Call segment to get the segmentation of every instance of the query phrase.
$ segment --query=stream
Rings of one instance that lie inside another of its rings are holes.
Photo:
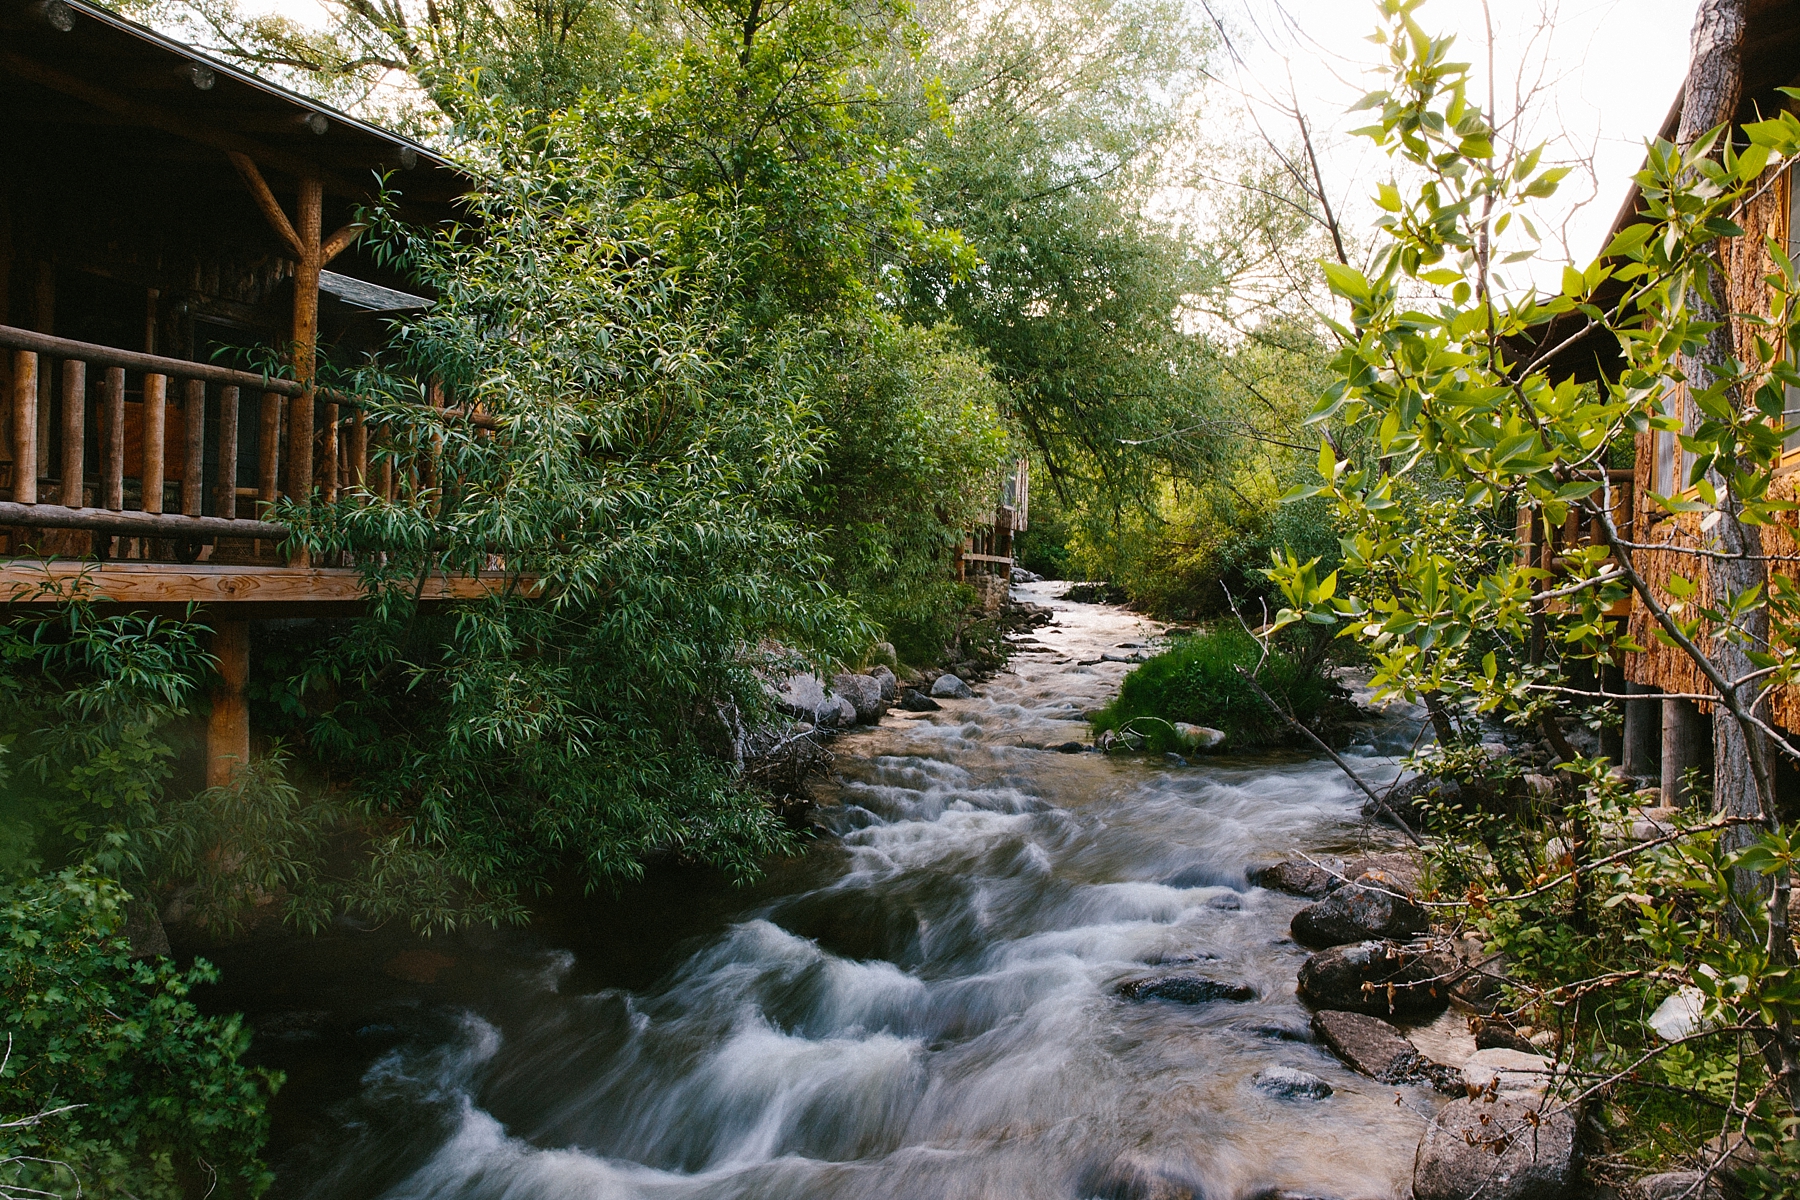
[[[1437,1103],[1426,1088],[1386,1086],[1351,1072],[1313,1042],[1293,982],[1305,954],[1286,935],[1302,899],[1247,886],[1245,868],[1292,855],[1392,847],[1389,836],[1358,817],[1359,796],[1330,762],[1294,753],[1208,757],[1192,763],[1044,749],[1089,735],[1079,715],[1110,698],[1130,664],[1094,660],[1150,644],[1159,627],[1120,608],[1060,601],[1061,584],[1016,589],[1056,610],[1056,622],[1023,638],[1007,672],[939,712],[889,716],[832,744],[837,779],[819,789],[826,838],[749,890],[679,870],[517,930],[419,942],[388,930],[246,946],[212,955],[227,971],[218,999],[251,1013],[260,1058],[290,1074],[277,1108],[276,1197],[312,1200],[522,1200],[880,1198],[1234,1200],[1283,1195],[1365,1200],[1409,1195],[1414,1148]],[[1115,994],[1120,982],[1175,963],[1255,991],[1250,1002],[1130,1003]],[[1388,780],[1418,727],[1397,717],[1374,723],[1347,756],[1373,779]],[[1275,1065],[1311,1071],[1334,1089],[1318,1100],[1267,1093],[1254,1078]]]

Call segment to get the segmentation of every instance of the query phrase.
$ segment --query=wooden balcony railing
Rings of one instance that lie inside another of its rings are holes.
[[[1565,556],[1570,550],[1607,544],[1599,516],[1572,506],[1563,524],[1546,534],[1540,513],[1534,509],[1520,511],[1518,519],[1518,538],[1521,561],[1559,575],[1566,570]],[[1633,536],[1635,513],[1635,471],[1628,469],[1608,469],[1605,475],[1611,492],[1610,513],[1614,526],[1621,538],[1628,540]]]
[[[193,562],[203,545],[225,538],[250,539],[272,551],[289,530],[267,518],[275,501],[283,496],[317,495],[330,502],[342,494],[394,500],[399,486],[393,454],[371,454],[371,444],[394,432],[371,422],[358,398],[222,366],[125,351],[0,325],[0,349],[9,353],[10,378],[0,400],[0,430],[10,430],[11,463],[0,462],[0,525],[92,531],[98,553],[113,536],[133,538],[137,557],[153,557],[155,540],[183,562]],[[430,484],[429,462],[414,471]]]

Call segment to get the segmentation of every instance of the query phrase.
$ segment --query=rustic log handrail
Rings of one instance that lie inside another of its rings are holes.
[[[219,536],[281,541],[290,534],[289,526],[256,520],[86,508],[72,508],[49,504],[26,504],[0,500],[0,525],[87,530],[127,535],[166,538],[178,541],[210,540]]]
[[[128,351],[39,333],[0,324],[0,348],[27,351],[86,362],[89,367],[112,367],[254,389],[292,397],[302,393],[306,389],[300,382],[201,362],[177,359],[142,352]]]
[[[298,397],[307,392],[307,386],[295,380],[196,361],[170,358],[153,354],[97,345],[0,324],[0,349],[20,350],[81,361],[89,366],[126,369],[176,378],[253,389],[289,398]],[[480,429],[498,429],[498,423],[489,415],[463,407],[443,407],[435,410],[439,416],[467,421]],[[314,394],[321,401],[363,410],[369,406],[365,398],[328,388],[314,388]]]

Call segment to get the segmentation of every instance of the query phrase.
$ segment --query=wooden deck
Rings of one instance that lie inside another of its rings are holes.
[[[135,611],[176,612],[196,603],[222,619],[239,620],[284,617],[342,617],[358,615],[367,604],[358,570],[350,568],[268,566],[14,559],[0,561],[0,600],[18,604],[45,604],[76,594],[106,606]],[[421,590],[421,602],[432,603],[477,599],[517,585],[517,578],[504,572],[485,572],[477,577],[435,576]]]

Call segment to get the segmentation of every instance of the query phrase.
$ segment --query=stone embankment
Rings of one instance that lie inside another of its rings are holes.
[[[1413,1200],[1574,1200],[1587,1195],[1581,1167],[1583,1105],[1549,1056],[1530,1040],[1531,1030],[1513,1030],[1496,1011],[1495,996],[1506,966],[1472,938],[1455,939],[1433,932],[1430,912],[1415,895],[1417,872],[1404,854],[1351,863],[1280,862],[1251,872],[1252,883],[1314,899],[1291,920],[1295,941],[1315,950],[1299,970],[1298,993],[1313,1010],[1312,1033],[1351,1069],[1386,1084],[1426,1084],[1451,1097],[1420,1138],[1414,1165]],[[1420,1048],[1429,1044],[1445,1061]]]

